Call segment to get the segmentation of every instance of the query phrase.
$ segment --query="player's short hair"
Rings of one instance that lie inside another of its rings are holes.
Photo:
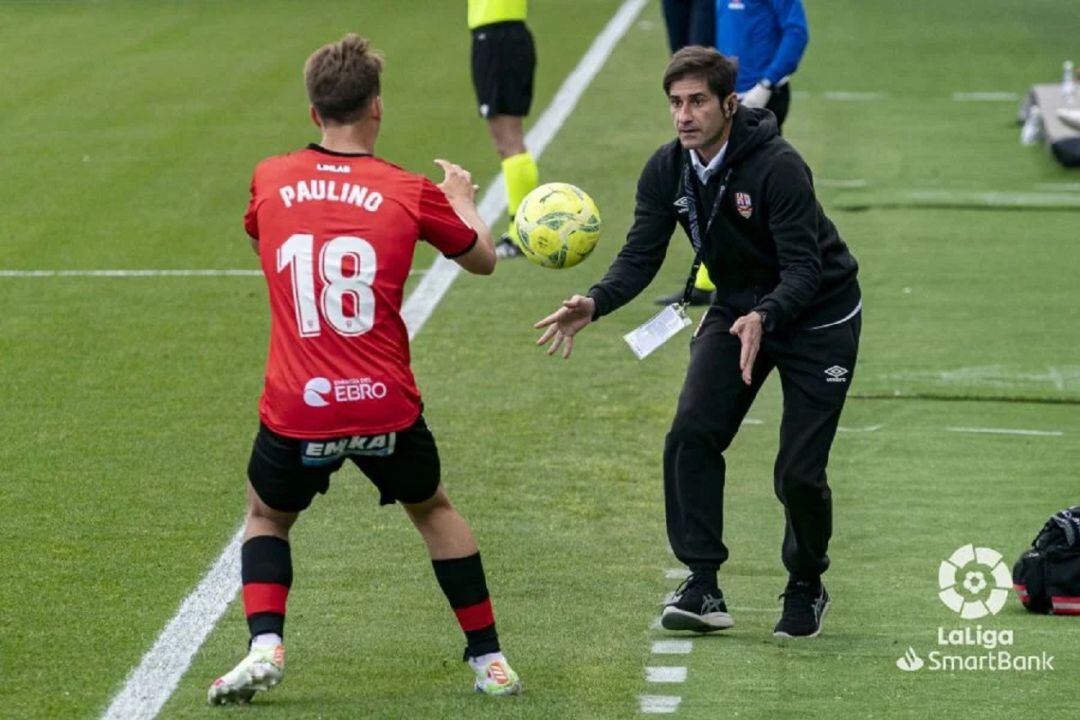
[[[382,55],[371,47],[367,39],[351,33],[336,42],[329,43],[315,51],[306,61],[304,71],[305,81],[308,97],[321,120],[344,124],[353,123],[362,117],[370,101],[380,93],[380,78],[383,62]]]
[[[666,68],[663,77],[663,86],[665,94],[669,93],[671,85],[675,82],[689,76],[701,77],[705,80],[712,93],[722,100],[734,91],[737,67],[733,61],[712,48],[694,45],[682,48],[673,55]]]

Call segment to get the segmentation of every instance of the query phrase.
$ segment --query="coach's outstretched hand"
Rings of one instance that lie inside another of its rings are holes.
[[[575,295],[564,301],[561,308],[533,325],[537,329],[546,328],[543,334],[537,341],[536,345],[544,345],[553,340],[552,344],[547,350],[547,355],[552,355],[562,346],[564,359],[569,358],[572,350],[574,336],[592,321],[593,314],[595,310],[595,301],[590,297],[579,295]]]

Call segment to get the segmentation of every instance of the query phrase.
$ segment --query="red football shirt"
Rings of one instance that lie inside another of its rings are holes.
[[[244,220],[246,232],[258,241],[261,264],[269,290],[271,333],[264,388],[259,407],[261,421],[280,435],[299,438],[318,438],[391,432],[409,427],[418,418],[422,402],[411,371],[407,330],[400,314],[404,284],[410,270],[417,240],[423,238],[450,258],[468,251],[476,241],[476,234],[452,208],[444,194],[432,181],[372,156],[339,154],[315,146],[265,160],[256,167],[251,184],[251,201]]]

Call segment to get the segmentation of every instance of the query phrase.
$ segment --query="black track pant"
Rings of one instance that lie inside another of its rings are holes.
[[[672,427],[665,442],[664,475],[668,539],[678,559],[693,570],[715,570],[729,557],[723,541],[725,466],[724,455],[763,382],[775,366],[782,383],[783,405],[779,450],[774,469],[774,490],[785,508],[786,524],[782,552],[783,563],[792,576],[811,579],[820,576],[829,566],[827,550],[832,528],[831,493],[827,483],[826,466],[845,398],[854,374],[862,314],[828,328],[765,334],[754,370],[752,386],[743,384],[739,370],[740,340],[727,331],[737,315],[724,307],[712,306],[691,343],[691,359]]]

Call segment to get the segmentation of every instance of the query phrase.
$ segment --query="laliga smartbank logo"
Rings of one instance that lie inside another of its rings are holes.
[[[936,648],[922,655],[912,646],[895,663],[900,670],[912,673],[925,669],[929,671],[1041,671],[1054,670],[1054,656],[1042,652],[1037,655],[1014,652],[1016,638],[1013,629],[985,628],[980,624],[973,626],[969,624],[953,628],[937,627]],[[963,620],[975,620],[998,614],[1004,608],[1012,582],[1011,573],[1004,563],[1000,553],[990,548],[968,544],[959,548],[939,564],[938,572],[939,599]]]
[[[988,615],[995,615],[1003,608],[1012,585],[1011,573],[1005,565],[999,552],[986,547],[975,547],[970,544],[961,547],[939,565],[938,578],[940,590],[939,597],[948,608],[968,620],[979,619]]]

